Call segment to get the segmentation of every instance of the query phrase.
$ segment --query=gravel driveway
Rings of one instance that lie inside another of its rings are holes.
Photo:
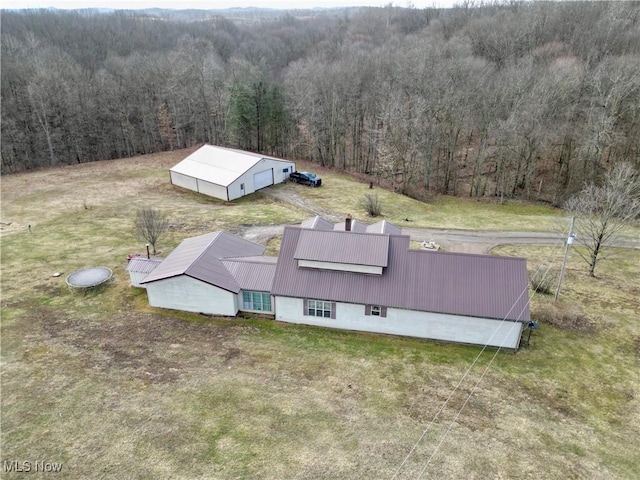
[[[497,246],[507,244],[544,245],[555,245],[565,243],[562,234],[550,232],[479,231],[475,230],[441,229],[406,227],[402,225],[397,225],[402,227],[403,234],[410,236],[411,240],[420,242],[432,240],[446,251],[466,253],[488,253]],[[330,221],[336,222],[341,220],[342,216],[323,209],[304,198],[289,191],[285,192],[275,189],[267,193],[283,203],[289,203],[307,211],[312,215],[319,215]],[[269,225],[243,227],[239,233],[243,238],[259,243],[264,243],[274,236],[282,235],[285,225]],[[640,248],[640,238],[621,237],[615,242],[614,246],[626,248]]]

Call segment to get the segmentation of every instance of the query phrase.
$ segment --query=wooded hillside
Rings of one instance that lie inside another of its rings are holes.
[[[189,12],[112,12],[3,11],[1,20],[2,172],[125,157],[206,143],[231,146],[294,159],[307,159],[329,166],[368,174],[408,195],[421,196],[429,192],[478,196],[521,196],[558,203],[620,160],[640,166],[640,4],[636,2],[536,2],[474,7],[470,2],[453,9],[362,8],[321,11],[261,12]]]

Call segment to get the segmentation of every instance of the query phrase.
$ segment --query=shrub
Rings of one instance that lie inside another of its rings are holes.
[[[551,325],[564,330],[587,333],[593,333],[595,330],[595,322],[586,315],[579,304],[563,302],[549,302],[537,305],[532,312],[532,318],[537,321]]]
[[[529,277],[530,283],[533,290],[537,293],[545,295],[549,295],[554,294],[557,286],[559,276],[557,272],[550,271],[545,274],[536,273],[538,274]]]
[[[365,210],[369,216],[374,217],[381,215],[382,209],[381,203],[379,198],[377,194],[368,193],[361,199],[360,204]]]

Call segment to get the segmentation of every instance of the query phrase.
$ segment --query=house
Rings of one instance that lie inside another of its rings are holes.
[[[146,286],[151,306],[231,316],[243,311],[271,313],[278,321],[350,330],[407,336],[451,342],[518,349],[523,327],[530,321],[526,259],[410,249],[410,240],[398,227],[385,221],[369,225],[348,218],[336,225],[319,217],[306,220],[299,226],[285,226],[279,257],[263,257],[264,247],[223,232],[218,232],[186,240],[139,283]]]
[[[284,182],[295,169],[295,163],[270,157],[255,153],[209,145],[204,145],[170,169],[170,180],[172,184],[200,193],[227,201],[233,200],[252,193],[258,190],[274,184]]]
[[[278,263],[271,292],[275,303],[275,318],[280,321],[342,329],[417,337],[452,342],[518,349],[524,323],[530,321],[526,259],[518,258],[431,251],[410,249],[410,237],[398,233],[398,226],[378,224],[354,231],[346,220],[344,228],[336,226],[331,231],[324,222],[298,227],[285,227]]]
[[[149,274],[140,282],[141,286],[146,286],[150,306],[217,315],[235,316],[239,310],[264,313],[273,313],[273,304],[270,293],[276,266],[276,258],[264,256],[265,247],[224,232],[215,232],[185,240]]]

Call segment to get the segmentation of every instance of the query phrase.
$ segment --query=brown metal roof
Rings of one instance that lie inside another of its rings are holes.
[[[292,258],[306,260],[383,267],[387,265],[389,246],[389,236],[363,233],[336,231],[312,230],[300,229],[299,236]]]
[[[184,240],[151,274],[140,283],[147,283],[181,275],[187,275],[205,282],[236,293],[240,290],[239,284],[222,262],[222,259],[263,255],[265,247],[224,232],[216,232]]]
[[[267,292],[271,291],[276,268],[277,257],[269,257],[264,256],[260,257],[251,257],[230,259],[221,261],[236,281],[242,290],[247,290]]]
[[[286,226],[283,238],[272,290],[273,295],[318,299],[351,303],[380,305],[405,309],[500,319],[529,321],[527,262],[521,258],[410,250],[408,236],[388,235],[388,264],[381,275],[372,275],[325,270],[298,268],[296,260],[297,251],[307,233],[322,234],[323,245],[329,245],[338,251],[334,254],[325,253],[323,257],[342,258],[344,250],[368,253],[366,239],[383,237],[378,235],[304,230]],[[320,236],[316,236],[312,242],[305,238],[305,250],[309,249],[309,244],[319,245]],[[344,241],[348,237],[352,242],[346,247]],[[335,236],[333,241],[327,236]]]

